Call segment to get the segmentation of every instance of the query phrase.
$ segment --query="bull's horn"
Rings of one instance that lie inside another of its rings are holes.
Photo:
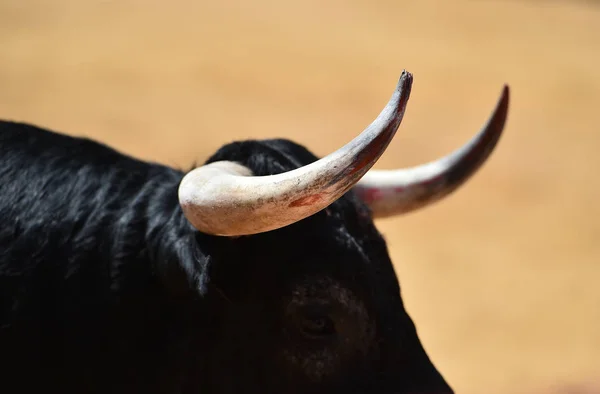
[[[505,85],[495,110],[482,130],[466,144],[443,158],[413,168],[393,170],[371,170],[358,182],[354,189],[366,204],[370,206],[374,217],[386,217],[406,213],[426,206],[442,199],[457,189],[475,173],[489,157],[501,136],[506,120],[509,102],[509,88]]]
[[[380,157],[395,134],[402,120],[410,94],[413,78],[411,73],[403,71],[391,99],[377,118],[362,133],[340,149],[317,161],[289,172],[267,176],[253,176],[248,168],[233,162],[214,162],[193,170],[184,177],[179,187],[179,201],[185,216],[195,228],[202,232],[215,235],[232,236],[255,234],[280,228],[301,220],[327,207],[355,185]]]

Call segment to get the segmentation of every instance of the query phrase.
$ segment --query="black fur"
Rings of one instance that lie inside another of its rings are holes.
[[[156,164],[139,161],[98,143],[82,138],[75,138],[20,123],[0,122],[0,337],[0,380],[3,393],[178,393],[182,394],[364,392],[395,393],[452,393],[423,350],[413,324],[402,304],[399,287],[384,241],[372,223],[368,209],[351,191],[320,213],[283,229],[248,237],[224,238],[199,233],[186,221],[178,204],[177,187],[185,172]],[[374,340],[360,334],[350,350],[362,349],[360,355],[339,355],[340,367],[318,379],[309,379],[283,355],[284,350],[301,355],[319,351],[315,342],[292,335],[285,314],[292,288],[308,288],[332,278],[363,301],[374,329]],[[304,148],[288,140],[239,141],[223,147],[207,161],[235,160],[249,167],[257,175],[282,173],[318,159]]]

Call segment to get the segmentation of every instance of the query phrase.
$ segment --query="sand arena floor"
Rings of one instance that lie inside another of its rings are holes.
[[[378,222],[388,240],[408,306],[431,357],[459,393],[515,393],[557,382],[572,382],[600,374],[600,220],[599,196],[600,140],[600,4],[582,1],[450,1],[446,0],[316,1],[138,1],[3,0],[0,4],[0,117],[36,123],[72,134],[93,137],[138,157],[182,167],[204,159],[221,145],[235,139],[281,137],[294,139],[322,156],[347,142],[375,117],[387,101],[403,67],[414,73],[415,81],[406,116],[398,134],[375,168],[407,166],[427,161],[455,149],[473,135],[486,120],[505,82],[511,85],[512,97],[506,133],[491,160],[465,187],[445,201],[420,212]]]

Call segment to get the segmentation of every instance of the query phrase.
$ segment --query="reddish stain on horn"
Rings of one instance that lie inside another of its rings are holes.
[[[316,194],[312,195],[309,195],[293,201],[289,204],[289,207],[294,207],[309,206],[314,204],[322,198],[320,194]]]

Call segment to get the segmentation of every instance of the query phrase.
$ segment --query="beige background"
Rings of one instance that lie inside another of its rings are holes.
[[[238,138],[290,137],[323,156],[351,139],[378,114],[388,99],[403,67],[414,73],[415,82],[405,119],[395,139],[375,168],[392,168],[425,162],[454,149],[471,137],[488,117],[505,82],[513,88],[507,131],[491,160],[473,180],[451,198],[417,214],[380,221],[399,274],[406,302],[431,357],[459,393],[521,392],[528,388],[590,379],[600,373],[600,210],[597,205],[600,183],[600,33],[600,8],[583,1],[474,1],[442,0],[316,1],[178,1],[2,0],[0,4],[0,117],[31,122],[71,134],[91,136],[135,156],[183,167],[202,160],[221,145]]]

